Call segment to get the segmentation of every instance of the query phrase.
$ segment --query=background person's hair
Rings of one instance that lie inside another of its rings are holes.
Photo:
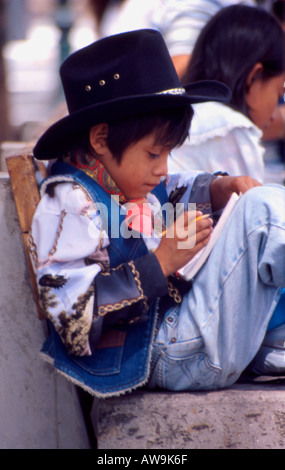
[[[263,65],[263,71],[260,77],[265,80],[280,75],[285,69],[285,63],[284,59],[285,49],[284,33],[280,24],[272,15],[261,8],[241,5],[232,5],[221,10],[208,22],[201,32],[194,48],[193,53],[186,72],[181,83],[186,83],[197,80],[212,79],[219,80],[228,86],[232,92],[232,99],[228,105],[248,116],[249,112],[246,102],[247,78],[253,66],[259,62]]]
[[[272,4],[272,12],[278,20],[279,19],[283,24],[285,21],[285,1],[283,0],[274,0]]]

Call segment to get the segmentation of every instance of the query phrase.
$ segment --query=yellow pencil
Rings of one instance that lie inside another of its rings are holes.
[[[192,222],[191,221],[189,225],[190,225],[197,222],[198,221],[203,219],[208,218],[212,215],[210,214],[201,214],[203,215],[196,217]],[[164,230],[161,234],[161,236],[164,236],[166,234],[167,230]]]
[[[203,215],[199,216],[193,221],[190,223],[196,222],[203,219],[211,217],[210,216],[210,214],[201,214]]]

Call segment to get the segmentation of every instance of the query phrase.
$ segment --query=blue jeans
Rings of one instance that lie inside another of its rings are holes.
[[[211,390],[232,385],[255,356],[261,345],[273,312],[280,296],[281,288],[285,286],[285,188],[276,184],[254,188],[246,193],[238,204],[209,258],[194,280],[192,290],[185,295],[181,305],[167,312],[157,334],[153,352],[152,372],[149,384],[150,388],[158,386],[170,390]]]

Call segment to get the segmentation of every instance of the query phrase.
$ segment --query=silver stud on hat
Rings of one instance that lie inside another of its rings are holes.
[[[100,80],[99,83],[100,86],[104,86],[106,84],[105,80]]]
[[[88,92],[90,92],[92,88],[90,85],[86,85],[85,90]]]
[[[117,72],[116,75],[115,73],[113,78],[116,80],[117,80],[121,77],[120,76]]]

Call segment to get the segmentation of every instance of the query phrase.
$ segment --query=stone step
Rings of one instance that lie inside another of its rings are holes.
[[[123,396],[94,401],[92,412],[92,416],[94,427],[97,431],[97,441],[98,449],[143,449],[148,450],[177,449],[285,449],[285,379],[262,383],[246,384],[239,383],[228,389],[218,391],[204,392],[179,393],[139,391]]]

